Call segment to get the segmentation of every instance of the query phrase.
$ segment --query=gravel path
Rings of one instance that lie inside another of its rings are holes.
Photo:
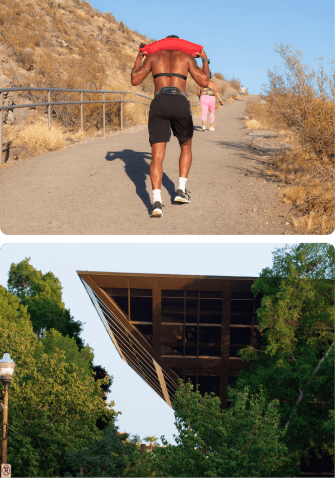
[[[166,235],[287,234],[296,233],[288,218],[289,206],[284,205],[279,198],[279,186],[266,176],[265,170],[271,158],[257,156],[250,148],[247,129],[242,121],[245,102],[237,100],[215,112],[215,132],[201,132],[201,122],[199,117],[194,118],[196,130],[193,141],[193,161],[187,185],[191,192],[191,203],[178,205],[172,203],[178,181],[178,168],[179,148],[178,141],[173,136],[168,144],[164,165],[162,196],[165,205],[163,218],[150,218],[151,187],[149,173],[151,154],[146,125],[131,131],[84,143],[9,165],[0,172],[1,229],[4,234],[20,235],[24,234],[53,235],[75,234],[96,235],[107,234]]]

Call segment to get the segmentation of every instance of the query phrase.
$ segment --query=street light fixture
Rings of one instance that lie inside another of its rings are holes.
[[[15,366],[15,362],[11,359],[9,354],[5,353],[3,357],[0,361],[0,380],[4,383],[3,402],[2,408],[3,408],[2,432],[1,455],[1,464],[7,464],[7,437],[8,415],[8,388],[9,384],[12,380],[12,377],[14,373]]]

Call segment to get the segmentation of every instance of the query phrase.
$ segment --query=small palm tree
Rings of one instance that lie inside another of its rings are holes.
[[[154,436],[147,436],[149,437],[145,437],[143,440],[147,442],[148,444],[149,442],[149,448],[150,452],[152,451],[153,443],[154,442],[159,441],[157,440],[159,439]]]

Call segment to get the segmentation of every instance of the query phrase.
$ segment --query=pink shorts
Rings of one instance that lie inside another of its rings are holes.
[[[200,103],[202,112],[201,121],[205,122],[206,121],[208,109],[209,109],[210,117],[210,123],[214,123],[215,100],[215,96],[203,95],[200,98]]]

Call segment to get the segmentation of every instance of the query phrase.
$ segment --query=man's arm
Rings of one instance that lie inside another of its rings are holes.
[[[150,57],[146,57],[141,67],[141,64],[142,60],[145,55],[140,51],[138,54],[137,58],[136,58],[134,66],[131,72],[131,83],[134,87],[138,85],[147,77],[151,70],[151,64]]]
[[[207,61],[203,62],[203,66],[202,69],[199,68],[195,59],[196,58],[194,58],[190,56],[189,61],[189,71],[192,77],[200,87],[208,87],[209,79],[209,66]],[[199,54],[202,60],[207,59],[207,56],[203,49],[202,52]]]

